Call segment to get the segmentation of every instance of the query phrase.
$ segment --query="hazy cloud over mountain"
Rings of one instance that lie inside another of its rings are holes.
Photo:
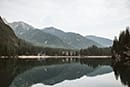
[[[105,37],[112,38],[120,32],[120,30],[126,29],[125,28],[125,27],[130,25],[130,0],[30,0],[0,0],[0,15],[5,17],[9,22],[16,21],[24,21],[32,25],[37,27],[54,26],[64,30],[65,31],[70,31],[77,32],[83,35],[91,34]]]

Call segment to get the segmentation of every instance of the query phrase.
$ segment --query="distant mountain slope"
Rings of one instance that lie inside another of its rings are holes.
[[[18,39],[15,34],[11,28],[11,27],[4,23],[3,19],[0,17],[0,55],[15,55],[17,51],[16,49],[18,48],[18,42],[17,44],[18,40]]]
[[[88,39],[90,39],[100,44],[105,47],[113,46],[112,45],[112,40],[106,38],[94,36],[93,35],[89,35],[85,37]]]
[[[31,30],[32,30],[36,29],[34,28],[30,25],[23,22],[12,22],[14,23],[9,23],[9,24],[15,32],[17,36],[24,36],[21,34],[23,34]]]
[[[93,45],[95,45],[99,47],[101,47],[101,45],[96,42],[92,41],[94,40],[87,39],[79,34],[70,32],[65,32],[57,29],[53,27],[49,27],[42,30],[42,31],[56,36],[63,40],[64,42],[68,44],[72,47],[77,48],[85,48],[89,47]]]
[[[65,43],[59,38],[55,36],[48,33],[46,33],[42,31],[39,29],[37,29],[23,22],[15,22],[8,24],[13,28],[15,32],[18,37],[34,44],[35,45],[40,46],[44,46],[58,48],[66,48],[71,47],[69,45]]]
[[[14,22],[9,24],[14,30],[17,36],[21,38],[26,40],[27,41],[31,42],[35,45],[45,46],[59,48],[86,48],[91,46],[94,45],[101,47],[101,45],[96,42],[93,41],[89,39],[87,39],[79,34],[69,32],[67,33],[63,31],[57,29],[53,27],[49,27],[41,30],[40,29],[36,29],[33,27],[23,22]]]

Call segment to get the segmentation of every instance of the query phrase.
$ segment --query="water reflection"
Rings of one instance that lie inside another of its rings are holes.
[[[118,80],[119,78],[122,83],[123,84],[129,87],[130,87],[130,65],[118,64],[117,64],[113,66],[114,73],[117,80]]]
[[[108,83],[110,83],[111,81],[111,87],[123,87],[117,83],[118,84],[117,86],[113,86],[115,79],[113,75],[112,71],[111,63],[112,63],[110,59],[102,59],[98,60],[96,59],[92,59],[66,58],[50,58],[46,59],[0,59],[0,87],[29,87],[38,83],[41,83],[42,85],[41,87],[47,86],[53,87],[51,86],[57,87],[61,87],[61,85],[65,87],[65,86],[66,85],[61,83],[66,83],[66,81],[69,81],[72,85],[77,84],[72,82],[74,81],[75,82],[75,80],[80,82],[78,86],[77,87],[83,86],[82,87],[86,87],[84,84],[84,86],[81,85],[86,83],[90,84],[90,81],[86,79],[91,78],[93,78],[95,82],[97,79],[98,81],[102,78],[103,81],[101,82],[109,81]],[[116,76],[120,74],[119,73],[114,67],[114,71],[116,74]],[[103,77],[97,78],[95,77],[98,75],[106,75]],[[99,84],[98,87],[104,87]],[[56,86],[59,84],[60,84],[60,86]],[[110,73],[108,76],[107,73]],[[71,86],[66,86],[69,87],[73,87]],[[92,80],[91,85],[93,82]],[[111,77],[112,79],[112,80],[110,79]],[[73,86],[74,87],[77,85]],[[90,86],[93,87],[95,86]],[[108,77],[109,75],[109,79]],[[109,84],[105,84],[107,85]],[[106,87],[109,87],[110,85],[109,86]],[[77,80],[78,79],[80,80]],[[83,84],[80,84],[81,83]]]
[[[32,85],[31,87],[122,87],[122,84],[118,81],[115,80],[115,78],[113,78],[114,76],[113,72],[105,74],[102,75],[98,75],[93,77],[84,76],[80,78],[72,80],[66,80],[60,83],[53,85],[46,85],[42,83],[37,83]]]

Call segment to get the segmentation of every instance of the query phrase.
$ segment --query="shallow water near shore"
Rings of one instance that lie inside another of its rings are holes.
[[[35,59],[19,59],[7,58],[5,59],[0,59],[0,87],[126,87],[130,84],[124,84],[123,81],[129,83],[127,82],[130,78],[129,77],[125,77],[125,76],[122,78],[126,78],[126,81],[125,79],[121,80],[123,79],[119,77],[123,74],[118,72],[118,76],[117,74],[117,70],[116,72],[114,68],[113,70],[112,61],[110,58],[106,59],[107,58],[103,59],[103,58],[98,59],[88,58],[90,59],[84,58],[53,58],[39,59],[33,58]]]

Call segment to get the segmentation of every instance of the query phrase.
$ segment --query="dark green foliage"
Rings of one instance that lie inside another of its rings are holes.
[[[93,45],[93,46],[86,49],[81,49],[80,51],[80,55],[83,56],[110,56],[111,54],[111,48],[110,47],[102,48],[98,48],[98,47]]]
[[[112,49],[113,53],[115,53],[119,52],[118,44],[118,40],[116,36],[115,39],[114,38]]]
[[[119,39],[115,38],[113,42],[112,51],[113,56],[117,56],[115,55],[122,56],[126,56],[124,55],[128,54],[128,52],[130,48],[130,36],[129,27],[127,27],[126,30],[121,32],[119,36]]]
[[[30,45],[23,42],[21,42],[25,45],[21,45],[20,49],[19,47],[18,55],[31,55],[46,56],[77,56],[77,50],[66,49],[60,48],[55,48],[41,47]]]
[[[9,56],[16,55],[17,53],[18,44],[17,43],[18,41],[16,36],[11,28],[3,22],[2,18],[0,16],[0,56],[4,55]]]
[[[111,48],[99,48],[95,46],[90,47],[86,49],[75,50],[73,49],[74,50],[70,49],[56,48],[41,47],[30,45],[29,45],[25,43],[24,44],[24,45],[19,48],[18,54],[21,55],[38,55],[42,56],[40,55],[56,56],[81,56],[79,55],[84,56],[110,56],[111,54]]]

